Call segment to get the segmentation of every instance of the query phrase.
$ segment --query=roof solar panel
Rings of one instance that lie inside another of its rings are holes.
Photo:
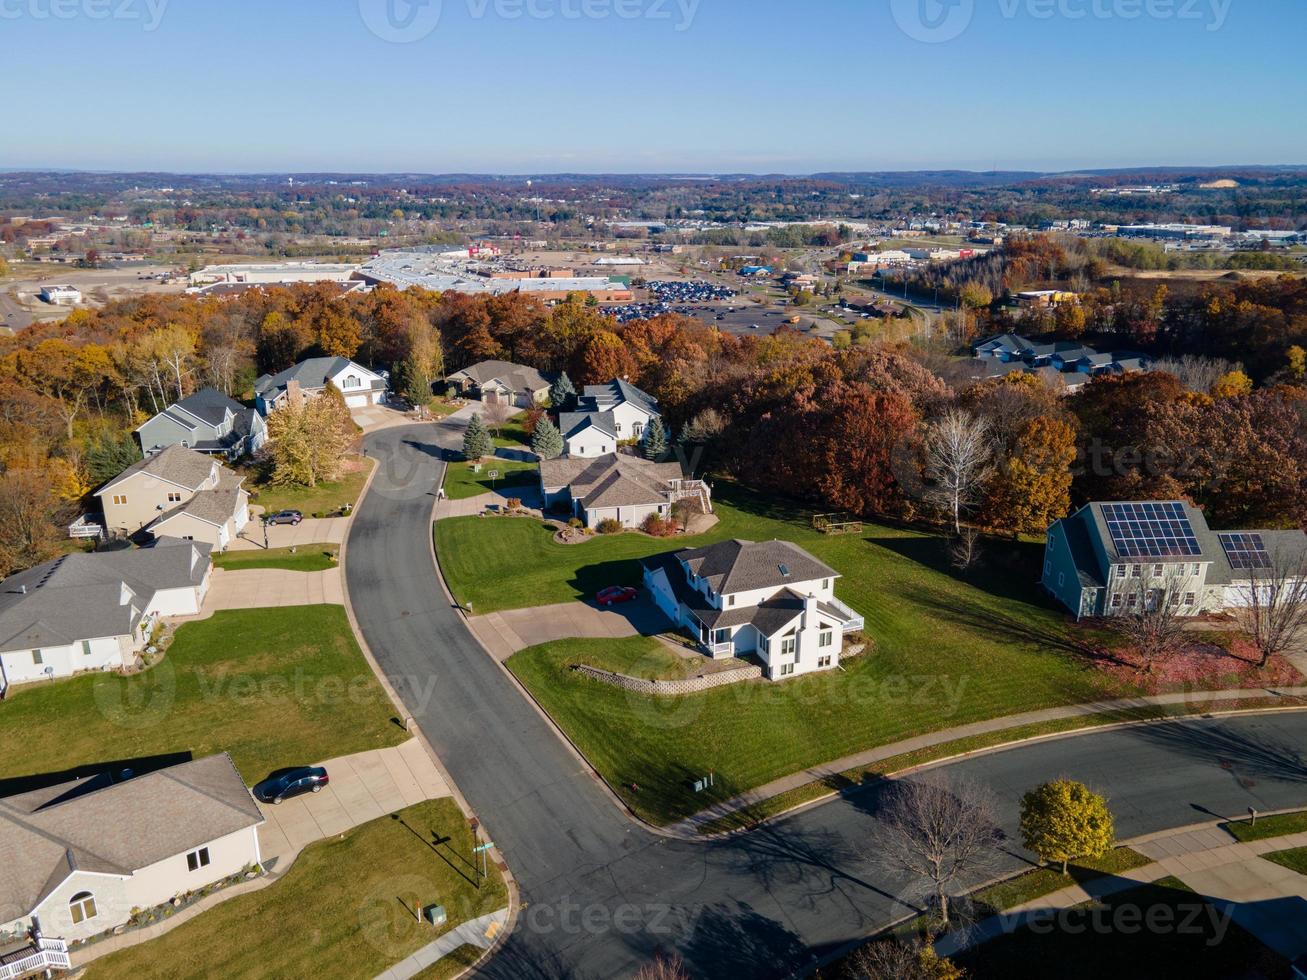
[[[1218,535],[1221,543],[1231,567],[1237,569],[1266,569],[1271,567],[1271,560],[1261,535],[1253,533],[1235,532],[1225,532]]]
[[[1148,503],[1106,504],[1101,508],[1114,545],[1119,556],[1133,558],[1181,557],[1201,556],[1201,551],[1195,533],[1182,504],[1175,502],[1154,502]]]

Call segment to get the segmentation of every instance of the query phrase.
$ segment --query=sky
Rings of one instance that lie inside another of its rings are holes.
[[[1084,168],[1307,163],[1307,4],[1300,0],[417,0],[0,0],[0,45],[9,109],[0,137],[0,167],[191,172],[770,173],[936,169],[1069,171]]]

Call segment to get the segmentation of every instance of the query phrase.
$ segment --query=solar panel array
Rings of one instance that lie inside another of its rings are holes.
[[[1249,533],[1230,533],[1218,534],[1218,536],[1230,564],[1234,569],[1265,569],[1271,567],[1271,561],[1261,535]]]
[[[1180,557],[1201,556],[1201,551],[1194,530],[1181,504],[1171,502],[1152,503],[1104,504],[1102,509],[1114,545],[1119,556],[1135,558],[1150,557]]]

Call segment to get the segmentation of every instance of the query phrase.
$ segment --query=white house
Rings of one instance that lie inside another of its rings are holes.
[[[559,429],[564,441],[565,455],[571,458],[592,458],[617,453],[619,441],[616,421],[612,412],[595,413],[573,412],[564,412],[559,414]]]
[[[75,286],[49,284],[42,287],[38,297],[45,302],[54,305],[74,305],[82,301],[82,293]]]
[[[619,441],[641,440],[652,419],[661,417],[657,400],[620,378],[606,384],[585,386],[577,406],[578,413],[611,415],[611,427]]]
[[[134,909],[151,909],[183,894],[238,875],[261,864],[257,831],[263,816],[228,754],[222,753],[134,777],[126,772],[101,774],[0,799],[0,918],[0,940],[28,938],[36,954],[95,936],[128,922]]]
[[[0,581],[0,694],[10,685],[123,667],[145,646],[159,617],[198,614],[209,586],[211,565],[209,545],[165,538],[149,549],[68,554]]]
[[[588,527],[594,528],[607,519],[615,520],[627,528],[638,528],[651,513],[667,518],[675,501],[691,499],[707,513],[711,513],[710,488],[701,481],[686,478],[679,463],[656,463],[634,456],[612,453],[594,458],[562,458],[540,461],[542,495],[546,508],[565,507]]]
[[[719,659],[750,655],[763,661],[768,678],[775,680],[839,667],[845,634],[863,629],[864,619],[834,597],[834,586],[839,574],[797,546],[787,541],[754,542],[736,540],[645,558],[643,581],[658,607],[677,624],[691,632],[707,655]]]
[[[278,374],[261,376],[255,383],[256,407],[263,416],[303,397],[313,397],[321,394],[329,381],[341,392],[348,408],[358,408],[384,403],[390,383],[386,377],[342,357],[320,357],[305,360]]]

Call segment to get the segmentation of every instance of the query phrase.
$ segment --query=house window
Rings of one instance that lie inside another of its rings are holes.
[[[830,579],[824,579],[822,583],[822,589],[826,590],[830,588]]]
[[[727,601],[728,606],[734,606],[735,604],[736,596],[732,594],[728,596]]]
[[[347,376],[344,380],[344,388],[349,389],[357,388],[361,386],[360,379],[354,376]]]
[[[1051,561],[1046,560],[1044,564],[1044,573],[1046,577],[1051,573]]]
[[[1138,578],[1142,577],[1142,565],[1133,565],[1131,568],[1131,577]]]
[[[832,656],[829,655],[818,658],[818,668],[827,668],[831,666],[832,660]]]
[[[1120,608],[1122,604],[1122,596],[1119,592],[1111,596],[1111,604],[1112,608]]]
[[[1058,577],[1058,587],[1060,588],[1064,586],[1065,576],[1063,572],[1059,572]]]
[[[782,639],[781,652],[781,656],[797,654],[797,639],[794,637],[787,637]]]
[[[169,492],[167,495],[167,501],[170,503],[180,503],[182,500],[182,494],[179,492]]]
[[[829,630],[822,630],[819,635],[819,647],[830,647],[833,643],[833,632]]]
[[[189,448],[189,444],[188,440],[181,440],[180,444],[182,448]]]
[[[780,675],[785,676],[792,675],[795,670],[795,664],[785,664],[780,666]]]
[[[114,494],[116,495],[112,495],[112,503],[115,505],[125,505],[128,503],[128,499],[126,495]]]
[[[95,900],[92,893],[84,891],[74,895],[69,902],[70,911],[73,923],[77,924],[96,917],[97,911]]]
[[[1127,596],[1127,606],[1132,609],[1138,605],[1138,594],[1132,593]]]
[[[88,640],[82,640],[81,645],[83,655],[88,657],[92,655],[92,643]]]
[[[42,652],[39,648],[32,651],[32,656],[33,664],[37,666],[43,665],[44,661]]]
[[[769,639],[764,636],[760,636],[759,641],[759,650],[765,654],[769,653],[770,648]]]
[[[1153,567],[1153,577],[1159,578],[1163,576],[1165,571],[1163,564],[1155,564]]]
[[[1200,575],[1202,570],[1200,564],[1194,564],[1192,567],[1192,575],[1196,577]]]
[[[1196,594],[1191,592],[1184,595],[1184,606],[1193,606],[1196,602]]]
[[[193,872],[210,865],[210,856],[208,847],[204,847],[188,853],[186,857],[189,871]]]

